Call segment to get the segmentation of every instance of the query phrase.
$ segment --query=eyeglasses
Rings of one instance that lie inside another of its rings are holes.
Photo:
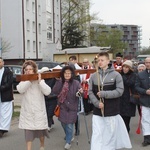
[[[24,71],[30,71],[34,69],[32,69],[24,69]]]
[[[71,73],[63,73],[66,75],[71,75]]]

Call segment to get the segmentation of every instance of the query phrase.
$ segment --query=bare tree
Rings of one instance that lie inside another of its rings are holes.
[[[1,47],[2,51],[1,50],[2,54],[2,55],[7,52],[13,47],[9,41],[4,39],[4,38],[1,39],[1,43],[2,49]]]

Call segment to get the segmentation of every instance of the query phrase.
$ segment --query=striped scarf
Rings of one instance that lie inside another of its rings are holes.
[[[64,103],[65,100],[67,96],[69,89],[69,84],[66,80],[65,83],[64,83],[61,91],[59,95],[58,96],[58,100],[60,103]]]

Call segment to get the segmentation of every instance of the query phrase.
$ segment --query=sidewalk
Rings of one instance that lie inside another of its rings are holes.
[[[21,98],[20,100],[21,97],[19,93],[14,93],[14,106],[21,106]]]
[[[14,93],[14,100],[13,102],[14,104],[13,103],[14,107],[17,106],[21,106],[20,94],[18,93]],[[19,117],[13,117],[11,122],[11,126],[18,124],[19,120]],[[14,112],[16,112],[20,111],[20,108],[16,107],[18,108],[14,108]]]

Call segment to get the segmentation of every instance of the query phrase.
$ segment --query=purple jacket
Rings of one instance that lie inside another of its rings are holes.
[[[58,119],[62,122],[67,124],[74,123],[76,122],[78,109],[78,105],[79,99],[76,95],[77,91],[81,88],[81,86],[80,82],[74,79],[73,82],[69,83],[69,90],[66,98],[64,102],[60,104],[60,115]],[[62,80],[57,80],[52,90],[53,93],[57,95],[59,95],[59,93],[60,93],[63,86]]]

